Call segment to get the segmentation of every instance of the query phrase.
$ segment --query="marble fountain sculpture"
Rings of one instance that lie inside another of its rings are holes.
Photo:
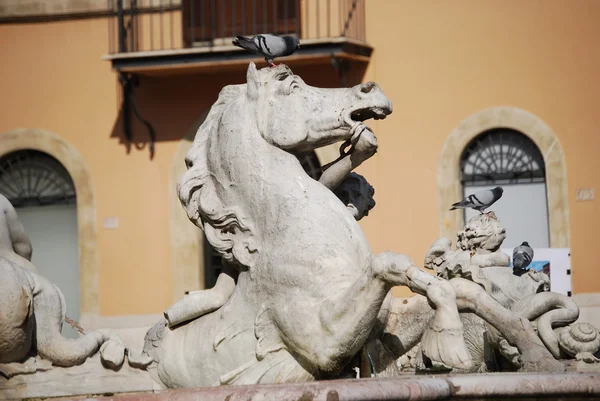
[[[499,250],[506,235],[504,227],[493,211],[475,216],[468,221],[463,230],[457,234],[457,248],[452,251],[450,239],[440,238],[433,243],[425,257],[424,267],[435,272],[436,276],[452,281],[458,278],[466,279],[479,285],[512,315],[522,319],[523,327],[528,330],[531,324],[538,337],[536,348],[540,342],[551,354],[567,368],[571,366],[573,360],[594,364],[600,361],[594,354],[600,350],[600,335],[597,329],[589,323],[577,321],[579,317],[579,307],[570,297],[549,291],[550,280],[547,274],[530,269],[524,274],[516,274],[510,266],[510,257]],[[461,313],[464,330],[464,337],[473,362],[470,372],[509,371],[524,370],[523,351],[499,332],[494,326],[472,313]],[[406,326],[408,321],[413,320],[412,329],[418,333],[424,331],[423,316],[431,315],[431,309],[425,298],[418,295],[407,300],[404,305],[391,312],[397,315],[386,324]],[[421,346],[416,339],[419,335],[402,344],[401,355],[395,362],[401,371],[414,371],[427,370],[419,350]],[[533,370],[546,371],[546,367],[533,363]],[[390,344],[389,349],[399,348],[397,344]],[[598,370],[599,365],[594,365],[592,370]]]
[[[570,298],[547,291],[549,279],[545,274],[530,272],[519,277],[512,275],[508,256],[499,251],[506,232],[493,213],[474,217],[458,235],[457,249],[452,251],[449,239],[437,239],[426,256],[423,270],[404,255],[388,251],[374,256],[357,222],[375,206],[373,186],[353,170],[377,152],[377,139],[364,121],[384,118],[392,112],[392,103],[372,81],[351,88],[327,89],[308,86],[285,65],[259,70],[250,62],[246,84],[225,86],[203,123],[186,158],[187,171],[180,179],[177,192],[191,222],[200,228],[223,259],[223,269],[214,288],[192,292],[164,312],[164,317],[147,331],[143,348],[128,347],[110,331],[89,332],[74,341],[61,338],[60,329],[66,315],[61,290],[36,273],[18,243],[9,241],[16,226],[14,211],[4,215],[0,264],[2,279],[0,321],[0,374],[7,378],[60,366],[86,365],[99,350],[103,369],[117,371],[127,362],[140,375],[150,375],[160,388],[203,387],[237,384],[293,383],[356,376],[395,376],[406,370],[429,372],[519,371],[524,372],[565,372],[565,358],[594,363],[600,342],[596,328],[577,322],[579,309]],[[343,140],[339,158],[326,166],[319,182],[309,177],[302,168],[296,156]],[[395,286],[407,286],[418,295],[408,299],[392,297],[390,289]],[[13,208],[4,199],[5,211]]]

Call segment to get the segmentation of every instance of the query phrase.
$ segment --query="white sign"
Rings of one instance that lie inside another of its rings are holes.
[[[592,201],[594,198],[594,188],[580,188],[576,190],[576,201]]]
[[[119,225],[119,221],[118,217],[114,216],[110,216],[112,217],[108,217],[104,218],[104,220],[103,227],[106,229],[117,229]]]

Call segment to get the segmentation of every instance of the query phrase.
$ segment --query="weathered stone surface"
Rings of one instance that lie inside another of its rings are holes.
[[[98,395],[125,392],[151,391],[159,388],[147,371],[130,367],[126,362],[117,370],[106,369],[100,359],[100,355],[96,354],[81,365],[69,367],[55,367],[46,371],[38,371],[33,374],[21,374],[8,379],[0,375],[0,399],[16,399],[40,397],[54,397],[84,395]]]
[[[265,400],[296,401],[300,400],[323,401],[362,401],[375,400],[384,401],[450,399],[570,399],[600,399],[600,374],[519,374],[439,375],[434,377],[412,376],[403,376],[390,379],[363,379],[324,381],[278,385],[226,386],[206,388],[170,390],[153,394],[137,394],[95,398],[104,401],[162,401],[166,400],[191,401],[199,400],[208,401],[254,401]]]

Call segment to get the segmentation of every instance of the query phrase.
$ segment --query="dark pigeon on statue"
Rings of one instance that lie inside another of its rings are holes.
[[[278,57],[288,56],[294,53],[300,46],[299,40],[294,36],[279,36],[268,34],[260,34],[253,37],[238,36],[231,42],[236,46],[260,55],[264,57],[270,67],[275,67],[273,60]]]
[[[501,198],[503,193],[503,187],[495,187],[494,189],[488,190],[479,191],[452,205],[451,210],[469,208],[476,210],[483,214],[483,211],[488,208]]]
[[[529,245],[527,241],[524,241],[522,244],[514,248],[513,253],[513,273],[518,276],[523,275],[528,270],[527,268],[531,263],[533,261],[534,253],[533,249]]]

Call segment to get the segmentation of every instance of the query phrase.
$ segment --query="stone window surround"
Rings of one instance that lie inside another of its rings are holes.
[[[99,273],[99,265],[96,224],[96,209],[91,175],[80,154],[75,147],[54,133],[39,129],[16,129],[0,134],[0,157],[15,151],[29,149],[44,152],[58,160],[66,169],[70,175],[75,185],[77,205],[78,243],[80,286],[80,323],[85,326],[85,322],[99,315],[99,295],[98,291]]]
[[[548,125],[538,117],[527,111],[514,107],[503,106],[484,109],[473,114],[461,122],[451,133],[444,144],[438,162],[437,176],[439,221],[439,234],[454,241],[457,232],[464,224],[464,217],[462,213],[457,213],[449,210],[450,205],[463,197],[459,174],[460,158],[463,151],[470,141],[483,132],[495,128],[510,128],[529,136],[538,147],[543,155],[546,168],[546,182],[548,202],[549,227],[550,235],[550,246],[554,248],[570,248],[570,231],[568,193],[565,156],[557,136]]]

